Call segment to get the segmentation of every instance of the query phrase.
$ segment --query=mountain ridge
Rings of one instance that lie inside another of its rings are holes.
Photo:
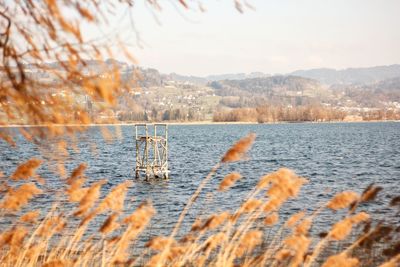
[[[325,68],[318,68],[298,70],[291,72],[279,74],[269,74],[261,72],[241,73],[236,73],[214,74],[205,76],[185,75],[175,73],[165,74],[166,76],[173,80],[184,81],[202,84],[205,84],[209,82],[225,80],[240,80],[252,78],[258,78],[276,76],[295,76],[314,79],[324,84],[329,86],[337,84],[349,85],[360,84],[368,84],[377,83],[384,80],[400,77],[400,64],[393,64],[389,65],[384,65],[368,67],[352,67],[343,69]]]
[[[338,70],[330,68],[319,68],[304,70],[298,70],[288,74],[304,77],[315,79],[323,83],[328,85],[339,84],[364,84],[377,82],[393,78],[400,77],[400,64],[394,64],[390,65],[386,65],[369,67],[357,68],[350,68],[342,69]]]

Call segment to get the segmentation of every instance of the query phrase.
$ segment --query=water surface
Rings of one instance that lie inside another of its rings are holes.
[[[165,234],[169,232],[185,204],[200,182],[220,159],[226,150],[237,140],[250,132],[257,133],[257,139],[249,154],[249,160],[223,166],[205,189],[205,193],[209,192],[213,193],[212,197],[204,195],[200,198],[188,216],[186,227],[195,216],[238,206],[261,176],[283,167],[293,169],[296,173],[309,179],[309,184],[305,185],[298,200],[287,203],[281,213],[282,217],[299,210],[312,211],[339,191],[353,189],[359,193],[370,184],[374,183],[384,188],[384,193],[375,202],[361,207],[375,214],[391,214],[386,204],[389,196],[399,195],[400,163],[400,123],[387,122],[381,123],[264,124],[248,125],[169,125],[169,148],[170,180],[145,182],[134,178],[135,151],[134,136],[134,126],[122,126],[122,138],[114,138],[110,141],[105,141],[98,127],[91,127],[87,132],[79,134],[79,152],[69,148],[70,155],[66,159],[66,165],[69,172],[81,162],[87,162],[88,168],[86,172],[89,182],[108,178],[108,183],[103,187],[104,192],[127,179],[135,182],[129,192],[127,203],[132,211],[144,199],[151,199],[157,211],[148,234]],[[35,145],[19,137],[16,148],[11,148],[4,142],[0,140],[0,170],[7,176],[13,172],[17,164],[32,157],[46,158]],[[57,192],[62,185],[60,177],[49,169],[56,164],[50,160],[37,171],[47,182],[43,187]],[[232,171],[239,171],[244,177],[230,191],[221,193],[215,191],[223,176]],[[332,212],[323,212],[314,224],[318,231],[326,229],[327,223],[332,221]],[[54,195],[37,197],[31,205],[38,207],[49,207]]]

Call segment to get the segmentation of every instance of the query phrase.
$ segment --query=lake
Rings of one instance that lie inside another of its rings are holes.
[[[70,155],[64,158],[69,172],[81,162],[89,164],[86,174],[90,182],[105,178],[109,181],[103,188],[103,194],[115,185],[129,179],[135,182],[130,190],[127,199],[128,211],[133,209],[145,199],[151,199],[157,211],[148,231],[148,235],[169,233],[183,207],[200,182],[233,143],[250,132],[258,134],[256,140],[247,160],[223,166],[207,185],[204,192],[189,213],[184,228],[188,227],[195,217],[238,206],[243,200],[248,192],[257,182],[259,177],[283,167],[290,168],[300,175],[309,179],[309,183],[304,186],[298,199],[287,202],[280,214],[283,218],[299,210],[313,211],[339,191],[354,190],[360,193],[371,183],[382,186],[384,190],[375,202],[360,207],[380,217],[392,213],[386,204],[391,196],[400,195],[400,123],[391,122],[377,123],[301,123],[297,124],[173,125],[169,125],[169,151],[170,177],[168,181],[160,180],[144,181],[134,179],[135,150],[133,126],[121,126],[122,138],[113,137],[110,141],[105,141],[98,127],[90,127],[88,131],[78,134],[78,141],[79,152],[69,148]],[[16,148],[10,148],[4,141],[0,141],[0,169],[5,175],[9,175],[14,171],[17,164],[32,157],[45,158],[36,146],[19,137]],[[47,182],[42,187],[56,193],[62,185],[59,176],[50,170],[55,163],[50,159],[37,171]],[[216,191],[223,176],[233,171],[240,172],[244,178],[240,180],[229,191],[220,193]],[[332,211],[323,211],[315,222],[314,228],[318,231],[326,230],[332,223]],[[49,207],[54,195],[38,196],[28,208]],[[7,219],[3,218],[3,225],[7,224]],[[53,144],[49,141],[50,150]]]

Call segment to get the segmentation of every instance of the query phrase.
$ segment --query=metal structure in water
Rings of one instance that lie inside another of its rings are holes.
[[[168,124],[136,124],[135,127],[136,159],[135,174],[136,179],[140,178],[141,174],[144,174],[146,181],[150,178],[160,178],[167,179],[169,178],[168,161]]]

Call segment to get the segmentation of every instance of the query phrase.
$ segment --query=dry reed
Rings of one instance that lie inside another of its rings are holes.
[[[143,202],[130,214],[125,214],[124,209],[126,193],[133,183],[128,181],[115,186],[105,197],[100,198],[100,190],[105,181],[99,181],[85,187],[86,178],[84,172],[87,166],[81,163],[66,180],[65,193],[76,209],[61,212],[55,207],[42,218],[39,210],[28,211],[19,216],[12,227],[3,231],[0,235],[0,254],[1,266],[321,266],[329,267],[338,266],[371,266],[379,264],[383,266],[397,266],[400,262],[400,243],[395,241],[399,236],[399,226],[386,226],[381,222],[377,223],[372,216],[363,211],[357,212],[360,203],[374,200],[382,188],[371,185],[360,194],[350,191],[340,192],[310,215],[303,211],[293,214],[286,219],[280,213],[280,209],[289,200],[297,197],[302,187],[307,181],[289,169],[283,168],[262,177],[237,209],[215,212],[205,218],[197,218],[188,232],[178,239],[178,231],[188,211],[201,193],[205,185],[217,171],[219,164],[214,167],[188,201],[169,236],[154,236],[149,238],[143,248],[136,246],[139,242],[139,237],[149,224],[156,211],[150,201]],[[5,212],[18,212],[31,199],[42,192],[33,182],[27,182],[17,187],[9,186],[0,204],[0,209]],[[350,209],[345,217],[335,221],[332,214],[332,226],[327,234],[315,235],[312,230],[313,222],[321,211],[338,210],[345,208]],[[243,159],[255,139],[255,135],[251,134],[235,144],[222,158],[221,164]],[[36,169],[41,162],[30,160],[17,169],[12,179],[25,179],[34,178]],[[222,194],[231,188],[241,175],[237,173],[230,173],[223,178],[217,190]],[[400,201],[395,196],[389,203],[394,210]],[[93,226],[97,227],[98,232],[88,236],[87,230]],[[357,236],[354,231],[364,224],[366,229]],[[328,248],[330,244],[339,244],[347,242],[333,250]],[[80,223],[73,224],[74,216],[78,216]],[[366,256],[373,254],[375,249],[382,255]],[[104,218],[100,224],[97,219]]]
[[[200,184],[183,209],[168,237],[152,237],[144,251],[137,245],[139,236],[150,222],[156,211],[150,202],[143,202],[128,216],[123,211],[126,193],[130,185],[129,181],[117,186],[102,200],[100,191],[105,181],[100,181],[86,186],[85,164],[79,165],[66,180],[65,193],[75,210],[58,210],[54,208],[46,214],[38,210],[30,211],[21,210],[37,195],[45,193],[37,183],[45,181],[35,173],[42,163],[40,159],[31,159],[20,165],[7,181],[2,174],[0,213],[3,217],[10,213],[16,214],[9,228],[0,232],[0,266],[42,266],[47,267],[70,266],[241,266],[308,266],[320,264],[324,266],[350,266],[378,263],[385,267],[398,266],[400,262],[399,248],[393,240],[399,237],[398,225],[386,226],[381,222],[373,225],[368,215],[362,212],[352,215],[357,209],[359,203],[373,200],[381,189],[372,186],[360,195],[353,192],[342,192],[319,209],[329,208],[335,210],[351,207],[348,216],[333,225],[331,231],[321,238],[312,236],[310,231],[314,217],[301,213],[294,214],[285,222],[279,219],[280,208],[290,199],[296,198],[301,188],[307,181],[290,170],[283,168],[262,177],[237,210],[217,211],[206,219],[198,219],[181,240],[175,240],[188,212],[221,165],[245,159],[247,153],[255,140],[255,134],[249,134],[232,146]],[[111,47],[86,42],[80,27],[86,23],[96,25],[108,23],[108,14],[113,14],[117,5],[115,1],[106,0],[68,1],[47,0],[43,1],[7,1],[15,4],[10,8],[4,4],[0,14],[3,23],[1,47],[3,57],[0,72],[2,79],[0,86],[0,125],[12,123],[45,126],[18,129],[22,136],[34,143],[45,143],[52,138],[66,135],[74,138],[72,134],[84,130],[87,124],[100,121],[84,107],[77,105],[76,96],[85,96],[105,106],[95,105],[92,109],[102,112],[115,105],[117,98],[125,89],[136,87],[137,82],[124,83],[117,66],[99,66],[102,78],[92,73],[85,73],[84,68],[89,63],[85,58],[96,59],[99,64],[106,58],[114,58]],[[341,252],[322,257],[325,244],[351,237],[351,230],[367,220],[371,228]],[[68,154],[68,146],[73,145],[62,140],[57,143],[57,153],[47,153],[51,158],[55,157],[59,174],[66,178],[66,170],[63,160]],[[34,80],[28,73],[29,66],[52,77],[53,82]],[[241,176],[232,173],[221,182],[219,191],[227,191]],[[88,234],[87,230],[95,224],[95,219],[108,215],[95,234]],[[8,131],[0,131],[0,138],[12,146],[17,146],[14,139]],[[118,43],[116,50],[135,63],[135,59],[122,43]],[[394,197],[389,205],[394,209],[400,205],[400,197]],[[111,140],[111,134],[106,127],[101,129],[104,139]],[[124,7],[132,7],[135,1],[126,0],[118,2]],[[157,10],[161,9],[158,1],[147,1],[150,6]],[[53,94],[53,88],[66,91],[66,95]],[[240,1],[235,1],[236,8],[242,12],[244,5]],[[53,68],[42,62],[58,62],[58,68]],[[372,260],[364,255],[378,254],[386,251]],[[376,248],[382,244],[394,244],[392,247]],[[187,8],[187,1],[179,0],[180,5]],[[265,238],[268,231],[273,231],[270,239]],[[74,224],[75,216],[80,222]],[[276,232],[272,226],[280,227]]]

